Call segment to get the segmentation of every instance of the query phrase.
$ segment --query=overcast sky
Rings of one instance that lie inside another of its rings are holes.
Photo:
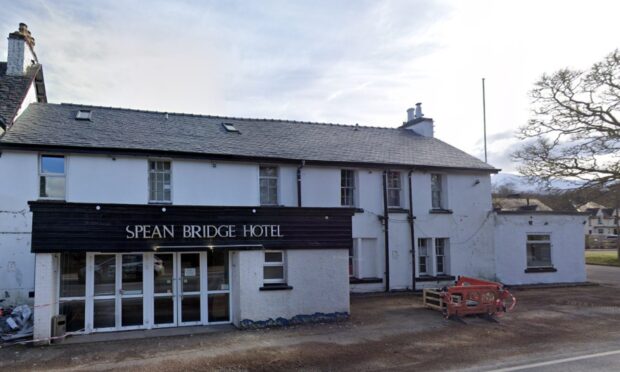
[[[0,35],[16,31],[19,22],[26,22],[36,40],[35,50],[44,68],[49,102],[69,102],[156,110],[247,117],[274,118],[397,127],[406,119],[406,109],[421,101],[425,115],[434,119],[436,137],[483,159],[481,77],[486,77],[489,163],[508,172],[516,170],[507,155],[520,144],[514,139],[514,130],[525,123],[529,114],[528,92],[540,74],[564,67],[586,68],[620,46],[618,24],[620,1],[334,1],[87,1],[28,1],[0,0]],[[0,46],[0,59],[6,60],[6,42]]]

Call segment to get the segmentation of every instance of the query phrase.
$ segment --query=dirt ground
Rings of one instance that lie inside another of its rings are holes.
[[[467,325],[445,320],[439,313],[422,307],[421,297],[410,293],[352,297],[352,315],[349,321],[335,324],[323,324],[254,331],[230,330],[207,334],[106,342],[57,345],[48,347],[14,346],[0,349],[0,370],[35,370],[40,369],[107,370],[126,369],[150,371],[189,370],[353,370],[400,370],[489,369],[539,357],[551,352],[561,355],[569,355],[586,350],[602,350],[620,346],[620,287],[603,285],[599,286],[514,290],[518,301],[516,310],[495,323],[475,318],[467,318]]]

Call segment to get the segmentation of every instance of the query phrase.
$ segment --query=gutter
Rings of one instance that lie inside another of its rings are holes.
[[[301,171],[305,164],[305,160],[302,160],[300,165],[297,168],[297,205],[298,207],[302,207],[302,196],[301,192],[302,192]]]
[[[390,292],[390,286],[389,253],[389,213],[388,209],[387,186],[387,170],[383,170],[383,192],[384,212],[383,221],[384,225],[385,247],[385,292]]]
[[[415,218],[413,214],[413,204],[412,200],[413,196],[412,181],[412,176],[413,170],[410,170],[408,174],[409,203],[408,221],[410,228],[411,247],[412,261],[412,290],[415,291],[416,289],[416,268],[415,264],[416,262],[415,239],[414,220]]]

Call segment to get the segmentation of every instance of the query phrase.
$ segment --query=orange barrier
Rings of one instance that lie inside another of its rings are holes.
[[[500,316],[509,311],[512,311],[516,305],[516,298],[500,283],[467,277],[459,277],[454,286],[444,289],[441,293],[442,299],[446,306],[444,312],[446,318],[455,317],[460,317],[468,315],[483,315],[491,317],[495,315]]]

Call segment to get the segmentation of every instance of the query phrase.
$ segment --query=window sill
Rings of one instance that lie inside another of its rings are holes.
[[[557,269],[553,267],[536,267],[534,268],[528,268],[523,271],[526,273],[540,273],[553,272],[557,272]]]
[[[428,213],[433,214],[453,214],[453,211],[449,209],[432,209],[428,211],[430,212]]]
[[[425,276],[416,277],[416,282],[422,282],[441,281],[454,281],[456,277],[449,275],[445,275],[431,276],[423,275]]]
[[[388,210],[389,213],[401,213],[405,214],[409,213],[408,209],[406,209],[398,207],[389,207]]]
[[[287,290],[291,290],[294,288],[285,283],[281,283],[283,284],[264,284],[262,288],[261,286],[259,289],[261,291],[270,291]]]
[[[172,201],[148,201],[148,204],[151,205],[172,205]]]
[[[383,279],[379,278],[360,278],[350,277],[349,279],[349,283],[352,284],[366,284],[379,283],[383,283]]]

